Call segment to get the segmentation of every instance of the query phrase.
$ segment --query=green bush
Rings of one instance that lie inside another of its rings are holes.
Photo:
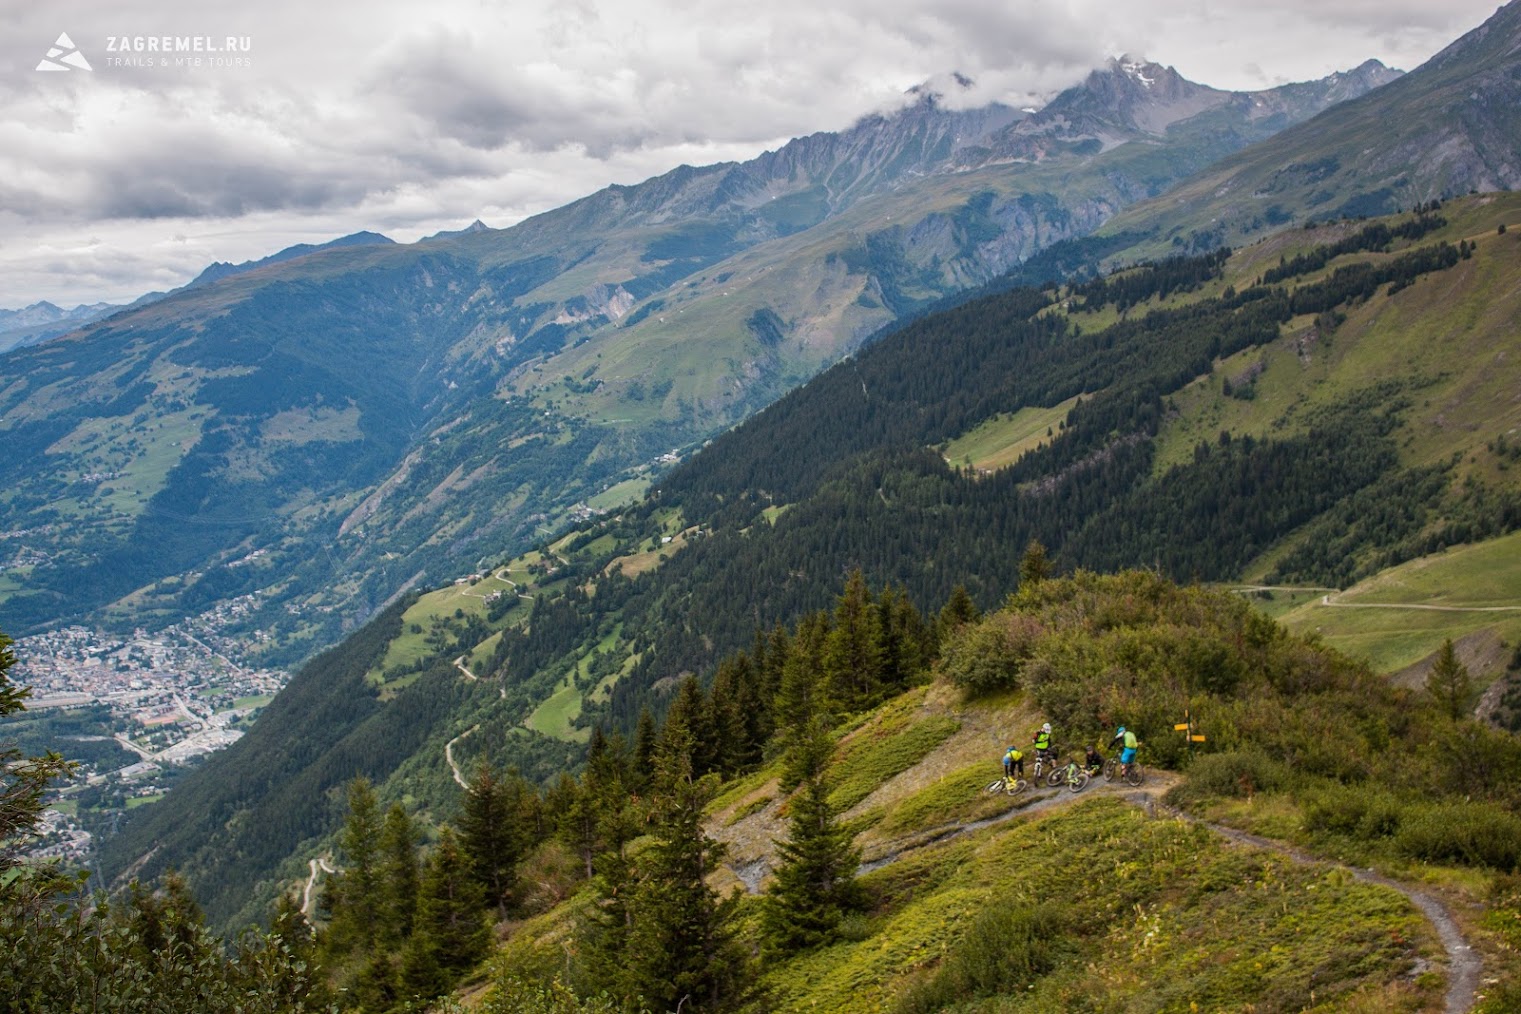
[[[1284,787],[1289,781],[1289,772],[1284,766],[1256,748],[1198,756],[1187,770],[1188,778],[1179,793],[1184,799],[1197,800],[1209,797],[1246,797],[1258,793],[1274,791]]]
[[[964,935],[933,976],[916,981],[903,993],[897,1008],[899,1014],[929,1014],[952,1004],[977,997],[1024,991],[1039,977],[1054,969],[1064,950],[1064,923],[1058,908],[1052,904],[1031,904],[1018,898],[998,901],[978,915],[969,931]]]
[[[1004,614],[964,626],[955,632],[942,648],[940,665],[943,674],[972,697],[1019,686],[1022,663],[1029,654],[1040,632],[1039,624],[1025,617]]]
[[[1395,844],[1405,855],[1425,861],[1445,861],[1488,867],[1503,871],[1515,871],[1521,863],[1521,817],[1497,804],[1481,802],[1456,802],[1412,808],[1400,825]]]
[[[1399,831],[1409,806],[1386,790],[1370,785],[1354,786],[1329,785],[1306,792],[1303,804],[1303,827],[1312,833],[1329,833],[1365,841],[1392,837]]]

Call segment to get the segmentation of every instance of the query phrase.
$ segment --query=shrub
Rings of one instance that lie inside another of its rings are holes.
[[[1398,833],[1409,808],[1391,793],[1373,786],[1356,786],[1329,785],[1307,793],[1303,804],[1304,826],[1307,831],[1336,834],[1365,841],[1391,837]]]
[[[1035,980],[1054,968],[1064,948],[1064,925],[1059,910],[1052,904],[1033,904],[1017,899],[1006,899],[994,903],[975,919],[970,929],[955,946],[934,975],[913,983],[898,1002],[898,1014],[926,1014],[972,998],[1025,991]]]
[[[1521,818],[1497,804],[1478,802],[1458,802],[1421,806],[1407,814],[1396,837],[1396,844],[1401,851],[1412,858],[1428,861],[1445,861],[1484,866],[1503,871],[1515,871],[1521,862]]]
[[[965,625],[954,633],[942,650],[941,668],[944,675],[972,697],[1019,686],[1022,660],[1029,655],[1039,631],[1039,625],[1029,618],[1004,615]]]
[[[1184,798],[1194,800],[1210,797],[1246,797],[1261,792],[1270,792],[1284,787],[1290,777],[1285,767],[1258,750],[1249,749],[1200,756],[1188,767],[1188,779],[1179,792]]]

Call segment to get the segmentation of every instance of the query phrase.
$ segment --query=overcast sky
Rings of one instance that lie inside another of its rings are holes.
[[[975,99],[1026,103],[1074,83],[1109,56],[1129,52],[1174,66],[1187,78],[1222,88],[1251,89],[1323,76],[1373,58],[1410,70],[1494,12],[1495,0],[971,0],[774,0],[752,5],[720,0],[425,0],[147,0],[0,0],[0,307],[124,300],[184,283],[211,261],[254,259],[296,242],[318,242],[367,228],[404,242],[478,218],[498,228],[614,183],[634,183],[679,165],[748,158],[795,135],[844,128],[866,113],[892,108],[913,84],[958,70],[976,80]],[[239,40],[235,53],[176,53],[201,65],[170,66],[146,41],[161,36]],[[35,68],[65,32],[93,69],[42,73]],[[119,38],[142,39],[142,52],[110,52]]]

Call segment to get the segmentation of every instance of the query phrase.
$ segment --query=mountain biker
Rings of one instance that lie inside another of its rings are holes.
[[[1024,778],[1024,753],[1015,746],[1010,745],[1003,758],[1003,765],[1006,778],[1013,777],[1016,770],[1019,777]]]
[[[1118,773],[1122,778],[1128,771],[1128,766],[1134,761],[1138,747],[1138,740],[1135,734],[1124,726],[1120,726],[1110,745],[1112,746],[1118,743],[1123,743],[1123,749],[1119,758],[1120,764]]]
[[[1096,744],[1089,744],[1086,748],[1084,763],[1084,769],[1092,776],[1097,774],[1102,770],[1104,759]]]
[[[1047,721],[1031,738],[1036,751],[1037,760],[1043,764],[1055,764],[1054,752],[1052,748],[1052,725]]]

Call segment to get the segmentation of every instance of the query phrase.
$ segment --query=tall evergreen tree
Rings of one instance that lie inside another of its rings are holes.
[[[881,698],[883,687],[883,638],[879,615],[862,571],[852,570],[834,611],[833,625],[824,646],[824,673],[834,699],[847,711],[856,711],[873,705]]]
[[[681,683],[661,731],[661,753],[667,752],[672,748],[667,741],[683,735],[688,742],[693,774],[698,777],[717,769],[718,744],[709,702],[696,676],[688,676]]]
[[[736,1010],[751,998],[754,975],[749,957],[737,934],[737,895],[721,901],[705,881],[724,855],[724,847],[706,836],[702,828],[703,810],[712,795],[712,779],[692,779],[690,766],[679,747],[664,755],[658,777],[662,792],[656,804],[652,843],[639,856],[640,867],[630,904],[631,915],[626,939],[624,971],[618,991],[627,998],[641,996],[653,1008],[697,1013]]]
[[[1453,641],[1449,638],[1444,640],[1427,680],[1427,692],[1443,711],[1454,720],[1463,717],[1473,690],[1473,682],[1468,669],[1457,658]]]
[[[952,631],[967,624],[981,619],[981,614],[964,585],[957,584],[938,615],[936,622],[939,638],[943,641],[946,635]]]
[[[754,700],[753,688],[746,683],[750,676],[748,658],[742,654],[721,661],[714,679],[709,700],[709,711],[713,732],[716,770],[729,777],[759,758],[759,743],[752,738],[752,726],[746,717],[753,713],[759,703]]]
[[[454,830],[445,824],[428,857],[422,879],[415,929],[403,961],[403,981],[408,992],[424,997],[435,997],[445,992],[484,957],[489,943],[489,928],[483,916],[484,896]]]
[[[56,753],[27,757],[13,747],[0,748],[0,903],[20,895],[39,896],[67,886],[45,868],[33,868],[28,876],[6,875],[21,865],[24,850],[39,828],[44,808],[44,797],[51,783],[70,774],[75,766]],[[24,701],[31,691],[11,683],[8,673],[16,660],[10,649],[11,639],[0,632],[0,718],[24,710]]]
[[[632,769],[635,781],[634,788],[641,789],[645,787],[653,765],[658,745],[658,730],[654,719],[647,705],[641,708],[636,728],[634,740]]]
[[[775,723],[778,729],[792,731],[806,728],[814,717],[831,711],[828,690],[824,683],[822,664],[824,645],[829,633],[827,614],[815,613],[804,617],[798,624],[795,635],[789,641],[782,665],[779,687],[775,700]]]
[[[508,783],[501,778],[489,761],[482,759],[467,785],[459,818],[460,843],[470,862],[472,874],[483,889],[491,904],[504,908],[513,887],[516,866],[520,859],[519,836]]]
[[[418,836],[414,823],[400,803],[393,803],[387,812],[381,832],[379,847],[379,872],[382,889],[382,919],[384,939],[392,945],[411,936],[419,889]]]
[[[1045,547],[1040,541],[1031,539],[1026,548],[1020,566],[1020,586],[1032,586],[1051,576],[1053,569]]]
[[[763,925],[769,947],[784,954],[831,943],[844,915],[864,907],[865,897],[854,876],[860,862],[860,852],[852,846],[852,832],[841,827],[828,800],[828,791],[821,776],[808,779],[790,801],[791,817],[788,840],[777,844],[781,860],[763,910]]]
[[[343,871],[334,881],[333,917],[328,934],[328,946],[341,954],[353,950],[370,951],[376,942],[382,908],[379,851],[381,821],[376,798],[367,778],[359,777],[350,782],[348,788],[349,813],[338,839],[343,861]]]

